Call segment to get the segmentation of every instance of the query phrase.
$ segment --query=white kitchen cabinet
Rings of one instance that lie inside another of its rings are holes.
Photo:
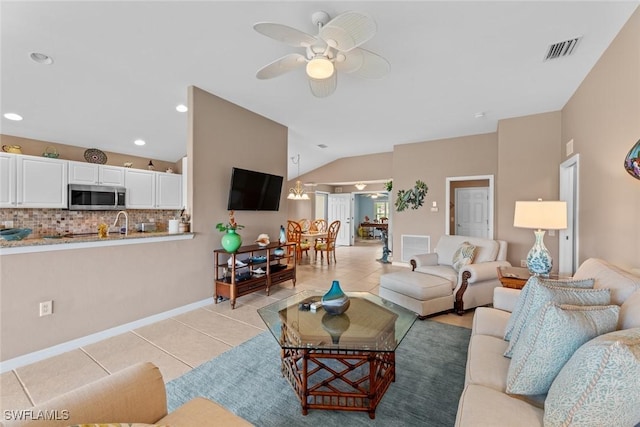
[[[177,174],[173,174],[157,172],[156,175],[156,207],[159,209],[180,209],[183,207],[182,192],[182,176]]]
[[[152,171],[148,171],[136,169],[125,169],[125,186],[127,191],[126,198],[126,205],[127,209],[154,209],[156,206],[156,173]]]
[[[16,157],[16,207],[21,208],[67,208],[68,161],[43,157],[21,155]]]
[[[125,168],[116,166],[104,165],[71,161],[69,163],[69,183],[79,184],[102,185],[124,186]]]
[[[16,205],[16,155],[0,152],[0,208],[15,207]]]
[[[125,169],[125,186],[127,190],[126,203],[127,209],[178,209],[182,208],[182,175],[134,169]]]

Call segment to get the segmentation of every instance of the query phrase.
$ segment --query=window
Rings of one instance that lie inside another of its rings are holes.
[[[385,219],[389,217],[389,204],[387,201],[381,202],[383,201],[379,202],[374,202],[375,219],[379,222],[382,218],[386,218]]]

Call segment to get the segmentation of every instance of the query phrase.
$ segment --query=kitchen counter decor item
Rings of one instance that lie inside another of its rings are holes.
[[[105,164],[107,161],[107,157],[105,153],[98,149],[90,148],[92,149],[87,149],[84,153],[84,157],[87,162],[92,163],[101,164]]]
[[[56,148],[52,146],[47,146],[45,150],[42,155],[44,157],[57,159],[59,157],[59,153],[58,153]]]
[[[11,228],[9,229],[0,230],[0,237],[6,240],[10,241],[21,240],[28,236],[33,230],[29,228]]]
[[[324,310],[331,315],[338,315],[342,314],[349,308],[350,302],[349,298],[342,290],[340,286],[339,281],[334,280],[329,290],[321,299]]]
[[[22,154],[21,147],[22,146],[16,145],[3,145],[1,149],[5,152],[16,154]]]

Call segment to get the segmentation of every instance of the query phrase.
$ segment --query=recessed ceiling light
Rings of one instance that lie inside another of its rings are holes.
[[[134,145],[135,144],[139,146],[142,146],[146,144],[147,143],[143,140],[141,139],[137,139],[134,141]]]
[[[30,52],[30,57],[33,61],[38,63],[41,64],[49,65],[53,63],[53,59],[49,56],[45,54],[36,52],[32,52],[31,54]]]
[[[179,112],[186,112],[188,111],[188,107],[183,104],[178,104],[180,105],[176,106],[176,110]]]
[[[18,114],[14,113],[5,113],[4,116],[6,119],[14,121],[19,121],[23,120],[23,117]]]

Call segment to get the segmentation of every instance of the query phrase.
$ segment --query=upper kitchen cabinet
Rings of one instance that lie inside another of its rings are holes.
[[[16,202],[14,206],[20,208],[67,208],[68,161],[32,156],[20,155],[16,157]]]
[[[12,207],[16,207],[16,156],[6,153],[0,152],[0,208]]]
[[[156,203],[158,209],[179,209],[183,207],[182,190],[182,175],[164,173],[158,172],[156,176]]]
[[[127,209],[180,209],[182,206],[182,175],[133,169],[125,169],[125,186],[127,190],[126,203]]]
[[[102,185],[125,186],[124,181],[125,169],[122,167],[70,161],[69,164],[69,183],[78,184]]]

